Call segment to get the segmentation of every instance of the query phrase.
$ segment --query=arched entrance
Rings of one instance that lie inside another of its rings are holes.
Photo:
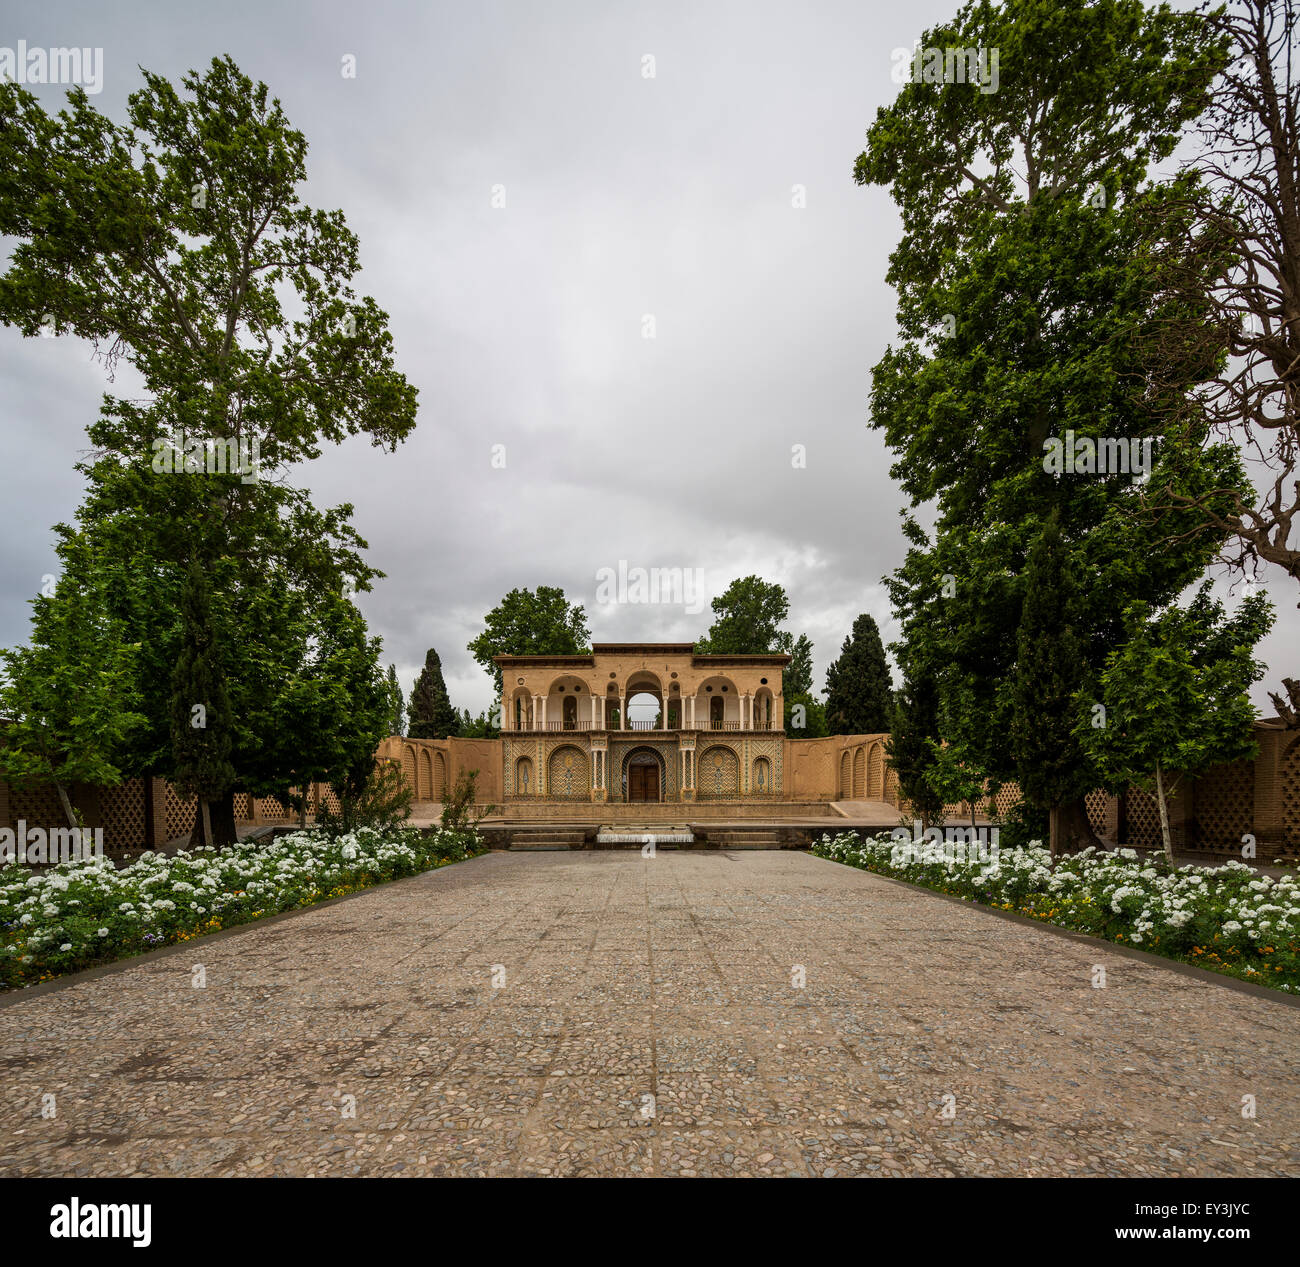
[[[640,690],[627,698],[628,723],[627,728],[634,730],[653,730],[661,728],[663,721],[663,713],[658,695],[646,690]]]
[[[625,760],[623,772],[623,787],[624,799],[630,803],[660,803],[663,798],[665,779],[662,757],[651,749],[641,748],[633,751]]]

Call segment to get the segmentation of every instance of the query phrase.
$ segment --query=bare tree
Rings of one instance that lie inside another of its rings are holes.
[[[1300,583],[1300,542],[1292,538],[1293,523],[1300,513],[1300,232],[1300,83],[1297,79],[1297,0],[1232,0],[1225,10],[1206,14],[1213,35],[1228,42],[1229,58],[1197,127],[1202,146],[1191,164],[1201,183],[1189,196],[1186,185],[1166,203],[1165,214],[1182,218],[1187,229],[1181,262],[1164,270],[1202,318],[1173,324],[1160,335],[1171,366],[1191,359],[1205,367],[1204,380],[1193,395],[1178,402],[1193,441],[1232,438],[1250,464],[1259,495],[1251,503],[1226,486],[1195,498],[1179,493],[1176,478],[1151,489],[1145,501],[1153,513],[1198,512],[1175,540],[1202,531],[1224,537],[1220,558],[1231,567],[1254,573],[1261,564],[1274,565]],[[1273,694],[1279,713],[1293,725],[1300,719],[1300,685],[1285,681],[1290,706]]]

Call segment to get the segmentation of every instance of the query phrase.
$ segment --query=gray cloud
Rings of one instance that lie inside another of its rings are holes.
[[[674,607],[595,606],[597,569],[630,565],[703,568],[711,594],[753,571],[787,586],[794,628],[814,638],[819,683],[856,613],[868,609],[892,632],[880,578],[902,559],[898,494],[881,439],[866,428],[869,370],[893,334],[893,293],[882,280],[899,225],[885,191],[857,189],[850,171],[876,107],[893,98],[889,53],[953,11],[949,0],[900,7],[875,4],[408,5],[323,3],[305,10],[246,3],[45,6],[25,0],[7,6],[0,44],[103,46],[106,85],[96,105],[118,116],[142,65],[173,78],[223,52],[270,86],[310,143],[308,201],[343,210],[362,241],[363,286],[390,314],[400,363],[422,393],[418,431],[394,456],[352,440],[301,473],[321,502],[352,501],[373,562],[388,575],[361,604],[408,688],[430,644],[440,651],[454,702],[478,711],[490,703],[490,683],[464,650],[488,609],[511,587],[558,584],[586,606],[596,638],[688,639],[709,621]],[[26,601],[53,566],[49,525],[73,517],[81,486],[71,467],[106,383],[84,344],[22,340],[4,331],[0,356],[7,408],[0,441],[9,482],[8,548],[0,572],[0,642],[26,636]],[[1298,629],[1288,590],[1276,584],[1284,618],[1265,648],[1280,677]],[[338,73],[344,54],[358,58],[355,81]],[[807,446],[807,469],[791,467],[793,444]],[[492,469],[492,445],[505,445],[506,468]],[[793,185],[807,188],[806,209],[791,207]],[[641,77],[642,55],[656,57],[656,78]],[[656,339],[641,338],[644,315],[655,316]],[[505,186],[506,207],[491,207],[492,186]]]

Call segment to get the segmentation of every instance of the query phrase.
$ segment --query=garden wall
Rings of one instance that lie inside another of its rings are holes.
[[[480,804],[502,802],[502,742],[498,739],[477,739],[453,738],[430,740],[391,735],[380,743],[375,756],[400,762],[416,801],[441,802],[463,773],[477,770],[476,801]]]
[[[1259,754],[1255,760],[1214,767],[1197,780],[1182,780],[1169,806],[1175,848],[1188,853],[1239,857],[1244,835],[1254,835],[1260,860],[1300,852],[1300,737],[1272,720],[1255,723]],[[884,750],[887,734],[784,740],[785,800],[792,803],[876,800],[900,807],[897,779]],[[195,800],[180,796],[166,780],[135,778],[114,789],[75,784],[69,792],[89,828],[102,828],[108,850],[157,846],[190,833]],[[382,741],[376,756],[400,761],[417,801],[440,801],[462,772],[478,770],[477,803],[501,803],[501,740],[478,739],[423,740],[392,736]],[[1111,843],[1152,847],[1160,844],[1159,817],[1152,796],[1135,788],[1118,797],[1097,790],[1087,798],[1089,817],[1100,837]],[[0,780],[0,826],[63,828],[66,824],[54,787],[16,788]],[[296,817],[272,798],[255,798],[241,792],[234,803],[238,823],[292,824]],[[994,803],[976,806],[980,820],[1007,813],[1019,797],[1015,784],[1003,786]],[[311,804],[337,809],[337,799],[327,785],[316,784],[310,791]],[[950,805],[947,816],[959,820],[970,813],[966,805]]]
[[[159,778],[133,778],[112,789],[74,783],[69,790],[70,798],[89,828],[102,828],[105,849],[155,848],[192,831],[196,799],[182,796],[169,782]],[[56,792],[52,784],[22,788],[0,781],[0,827],[15,827],[20,820],[28,827],[51,829],[68,826]],[[255,798],[245,793],[237,793],[234,804],[237,824],[292,824],[297,818],[274,798]],[[338,799],[326,784],[313,784],[308,794],[312,808],[322,804],[337,811]]]

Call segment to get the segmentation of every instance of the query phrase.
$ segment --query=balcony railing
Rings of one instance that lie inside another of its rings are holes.
[[[525,722],[506,733],[531,733],[613,731],[672,733],[680,731],[771,731],[779,728],[772,721],[756,721],[746,727],[736,720],[697,720],[694,726],[682,725],[663,726],[657,721],[629,720],[624,728],[615,722],[594,724],[590,721],[567,721]]]

